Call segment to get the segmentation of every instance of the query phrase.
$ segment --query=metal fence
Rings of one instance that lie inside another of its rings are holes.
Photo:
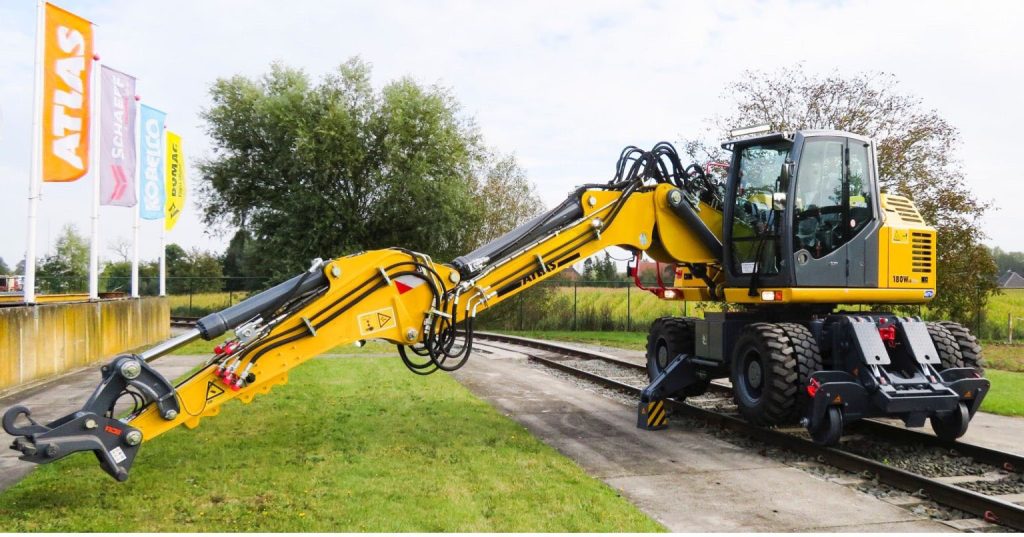
[[[722,304],[663,300],[635,286],[632,281],[583,281],[547,280],[480,314],[478,326],[485,329],[525,330],[614,331],[645,331],[653,320],[662,316],[701,316],[704,311],[719,311]],[[168,277],[166,282],[172,315],[195,317],[223,309],[274,283],[267,277]],[[1008,290],[989,299],[987,309],[979,309],[965,322],[980,339],[991,341],[1021,342],[1024,338],[1024,290]],[[89,282],[84,278],[44,278],[38,280],[39,293],[86,293]],[[130,277],[100,278],[100,290],[110,296],[125,296],[130,293]],[[142,276],[140,280],[140,295],[153,296],[158,294],[159,282],[156,276]],[[901,313],[930,317],[926,308],[910,308]],[[845,309],[866,310],[866,306],[849,306]]]

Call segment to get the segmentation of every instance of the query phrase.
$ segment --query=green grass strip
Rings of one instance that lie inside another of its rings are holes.
[[[198,430],[176,429],[143,446],[127,483],[117,483],[100,470],[93,456],[82,453],[40,468],[0,496],[0,531],[66,532],[77,531],[130,532],[192,531],[387,532],[650,532],[664,529],[602,482],[585,474],[578,466],[481,401],[446,374],[419,377],[407,372],[397,359],[359,358],[318,358],[293,371],[289,383],[247,405],[229,402],[218,417],[206,419]]]

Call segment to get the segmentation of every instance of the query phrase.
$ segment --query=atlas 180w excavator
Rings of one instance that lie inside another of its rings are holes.
[[[363,252],[315,264],[306,272],[227,309],[199,319],[194,328],[141,354],[121,355],[102,367],[102,382],[80,410],[45,425],[34,422],[27,407],[13,407],[5,412],[2,423],[24,460],[45,464],[79,451],[93,451],[105,472],[124,481],[141,445],[182,424],[193,429],[233,398],[246,403],[286,381],[291,369],[339,344],[378,339],[394,343],[404,365],[417,374],[458,369],[471,355],[476,315],[607,247],[616,246],[676,267],[673,283],[653,290],[663,299],[724,302],[730,311],[705,314],[703,318],[659,318],[650,327],[647,349],[650,382],[638,405],[638,427],[657,430],[666,424],[660,400],[700,395],[713,379],[729,377],[738,407],[744,418],[768,427],[800,421],[819,444],[835,444],[847,423],[871,416],[899,417],[910,427],[921,427],[928,418],[938,436],[950,440],[961,436],[990,387],[980,368],[980,346],[963,326],[888,313],[843,311],[849,305],[910,305],[927,303],[934,296],[936,280],[936,231],[925,223],[909,198],[879,192],[875,145],[863,136],[835,131],[747,133],[722,144],[732,154],[725,179],[696,165],[683,166],[673,146],[662,142],[648,151],[628,146],[620,156],[611,182],[579,186],[562,204],[449,264],[437,264],[428,256],[400,248]],[[204,366],[175,386],[153,369],[149,362],[195,339],[217,340],[230,332]],[[115,403],[125,396],[136,400],[136,408],[124,416],[115,416]]]

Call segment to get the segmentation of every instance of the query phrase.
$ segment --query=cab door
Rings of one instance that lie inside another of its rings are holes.
[[[796,286],[805,287],[864,287],[866,248],[863,239],[859,237],[874,219],[869,155],[868,146],[862,142],[843,137],[827,136],[806,137],[800,150],[792,207],[793,213],[791,225]]]

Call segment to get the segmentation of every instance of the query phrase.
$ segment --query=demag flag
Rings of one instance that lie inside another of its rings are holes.
[[[146,105],[141,105],[141,124],[140,133],[141,161],[140,204],[140,218],[151,220],[164,218],[165,195],[164,186],[164,149],[164,126],[166,114]]]

